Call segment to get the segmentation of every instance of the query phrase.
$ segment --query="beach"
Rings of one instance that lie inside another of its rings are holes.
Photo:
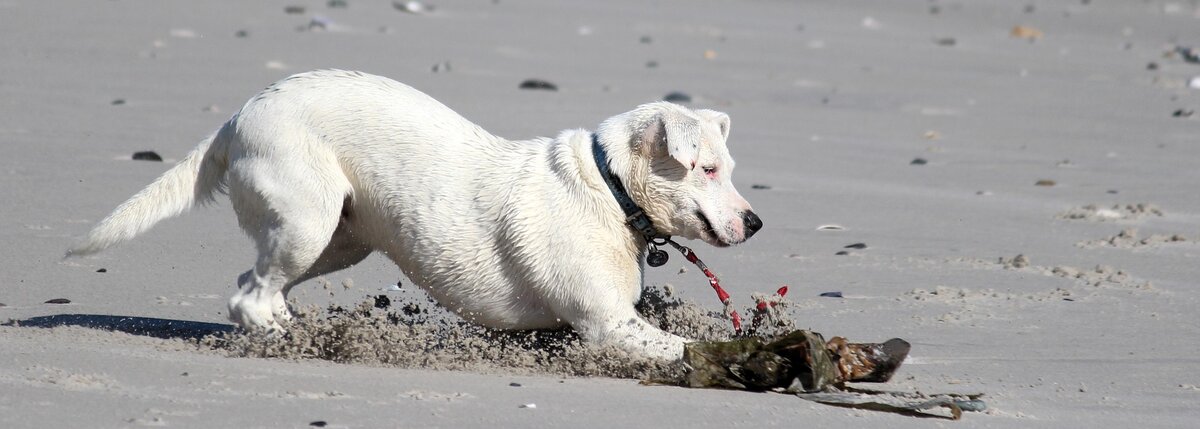
[[[1200,58],[1200,5],[1185,1],[826,1],[666,2],[432,1],[422,3],[377,1],[0,1],[0,198],[0,322],[66,315],[109,315],[227,326],[225,302],[256,255],[224,197],[95,256],[64,259],[64,252],[112,209],[166,171],[264,87],[293,73],[326,68],[358,70],[398,80],[425,92],[492,133],[515,140],[596,127],[603,119],[668,96],[691,107],[721,110],[733,118],[728,146],[738,165],[732,180],[766,225],[752,240],[728,249],[686,242],[713,270],[740,307],[786,284],[796,326],[868,343],[903,337],[913,349],[892,382],[874,387],[909,392],[984,393],[989,409],[953,422],[816,404],[790,395],[643,385],[633,379],[502,370],[458,371],[310,359],[242,357],[189,341],[83,327],[0,326],[0,427],[636,427],[869,426],[894,427],[1186,427],[1200,417],[1200,196]],[[419,301],[425,296],[384,256],[374,255],[354,267],[296,287],[295,304],[348,307],[380,295]],[[719,311],[706,278],[674,251],[668,264],[646,270],[646,285],[669,286],[682,299]],[[552,84],[554,89],[521,89],[531,78]],[[141,151],[155,151],[163,162],[132,159]]]

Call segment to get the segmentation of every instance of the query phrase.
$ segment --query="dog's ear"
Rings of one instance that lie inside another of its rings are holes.
[[[694,169],[698,161],[701,138],[701,132],[700,123],[698,119],[686,114],[671,106],[658,106],[657,111],[645,125],[641,135],[641,145],[653,145],[661,142],[665,144],[668,154],[689,170]]]
[[[717,123],[723,140],[728,140],[731,122],[729,116],[722,112],[706,109],[698,109],[696,112],[709,119]]]

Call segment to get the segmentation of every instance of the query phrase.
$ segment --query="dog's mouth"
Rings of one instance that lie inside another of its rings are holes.
[[[730,244],[721,239],[717,234],[710,220],[700,211],[698,210],[694,213],[703,225],[702,231],[702,238],[711,244],[718,247],[728,247]]]

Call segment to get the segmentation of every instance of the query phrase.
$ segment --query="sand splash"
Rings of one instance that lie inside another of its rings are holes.
[[[500,331],[483,328],[464,321],[432,302],[391,302],[390,298],[375,297],[350,308],[333,306],[323,309],[313,306],[299,309],[285,336],[239,333],[203,339],[201,343],[233,356],[296,359],[320,359],[338,362],[411,368],[533,375],[589,376],[665,380],[680,380],[684,369],[669,363],[634,356],[612,347],[603,347],[583,341],[570,329],[547,331]],[[650,323],[666,331],[692,339],[709,341],[730,339],[733,333],[728,320],[719,313],[672,296],[669,287],[648,286],[636,308]],[[757,334],[770,334],[769,328]]]

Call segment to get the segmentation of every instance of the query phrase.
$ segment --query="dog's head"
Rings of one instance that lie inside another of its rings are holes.
[[[692,110],[666,101],[642,105],[629,112],[611,118],[600,124],[597,134],[609,153],[612,170],[622,181],[634,201],[640,205],[661,233],[704,241],[722,247],[743,242],[761,228],[762,222],[732,184],[731,177],[735,164],[728,151],[726,144],[730,128],[730,118],[724,113],[706,109]]]

